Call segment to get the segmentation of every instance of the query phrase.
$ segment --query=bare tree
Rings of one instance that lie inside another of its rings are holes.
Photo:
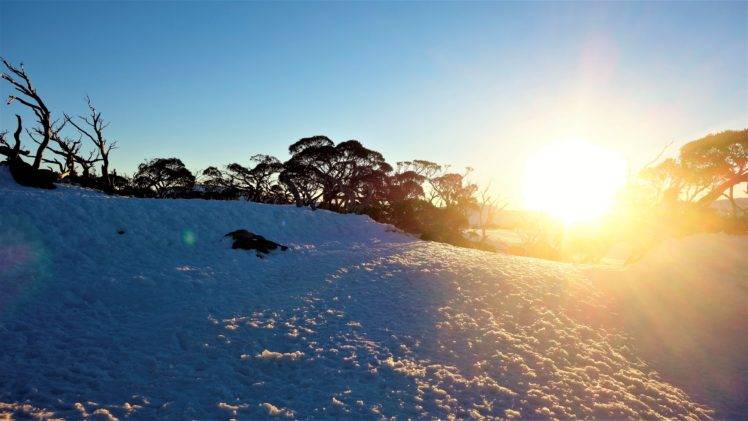
[[[61,157],[65,161],[61,162],[55,158],[51,159],[42,157],[42,162],[51,165],[57,165],[60,173],[60,179],[75,172],[74,164],[83,160],[79,155],[81,147],[80,138],[77,142],[67,138],[63,138],[60,133],[66,125],[66,120],[62,120],[58,125],[57,120],[50,125],[49,136],[50,141],[45,148],[46,149]],[[39,145],[43,145],[45,133],[43,129],[35,126],[32,130],[26,129],[28,135],[33,141]],[[58,148],[56,150],[53,144],[56,144]]]
[[[21,147],[20,135],[22,131],[22,120],[20,115],[16,114],[17,122],[17,127],[14,133],[14,146],[10,145],[5,138],[7,131],[0,133],[0,154],[6,155],[8,157],[8,161],[13,161],[18,159],[19,155],[29,156],[29,150],[22,150]]]
[[[73,140],[69,138],[63,138],[55,137],[53,139],[60,149],[58,150],[50,146],[48,149],[64,158],[66,171],[62,175],[63,177],[69,175],[76,175],[75,164],[80,165],[82,172],[81,176],[85,179],[90,178],[92,174],[91,170],[95,163],[102,160],[95,151],[89,151],[88,156],[84,157],[80,152],[82,145],[82,139]]]
[[[58,156],[62,157],[63,161],[60,161],[56,158],[49,159],[44,157],[43,162],[50,164],[57,164],[61,179],[76,174],[75,166],[78,161],[77,158],[81,148],[81,144],[80,140],[72,140],[68,138],[63,139],[57,138],[53,138],[60,148],[58,149],[48,145],[48,149]]]
[[[105,188],[109,191],[113,189],[112,180],[109,173],[109,155],[112,149],[117,148],[117,142],[106,139],[104,135],[104,129],[110,124],[102,119],[101,114],[92,103],[90,98],[86,95],[86,100],[89,110],[89,115],[85,117],[79,115],[79,119],[85,124],[78,125],[69,115],[65,114],[65,119],[79,131],[83,135],[92,141],[98,150],[98,160],[102,161],[101,170],[101,176],[105,184]],[[83,126],[88,126],[88,130]]]
[[[478,198],[479,224],[481,231],[481,242],[486,241],[486,227],[493,223],[493,218],[495,217],[496,213],[501,211],[507,206],[507,202],[502,202],[499,206],[499,197],[494,196],[490,193],[491,181],[479,192]]]
[[[9,82],[20,95],[9,95],[7,102],[8,105],[15,101],[17,101],[32,110],[36,116],[37,120],[41,127],[37,130],[42,136],[35,156],[34,157],[33,168],[38,170],[43,162],[43,153],[50,142],[53,128],[53,124],[51,118],[51,113],[33,86],[31,81],[22,64],[17,67],[13,65],[3,58],[3,62],[9,73],[4,72],[0,74],[1,78]]]

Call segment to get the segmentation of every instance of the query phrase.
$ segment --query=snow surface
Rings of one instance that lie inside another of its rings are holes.
[[[666,378],[685,388],[693,397],[708,402],[717,409],[719,418],[741,419],[748,413],[748,236],[720,234],[701,234],[665,241],[649,253],[639,262],[623,270],[610,266],[597,266],[588,270],[588,274],[611,302],[609,309],[615,316],[615,323],[633,337],[641,355]]]
[[[580,267],[460,248],[416,240],[366,217],[243,202],[114,198],[84,189],[62,187],[52,192],[18,187],[0,166],[0,400],[0,415],[76,418],[322,418],[436,417],[443,418],[649,417],[710,418],[713,410],[662,378],[643,360],[631,335],[595,322],[592,316],[606,313],[608,299]],[[223,234],[242,227],[292,247],[262,259],[243,250],[233,250]]]

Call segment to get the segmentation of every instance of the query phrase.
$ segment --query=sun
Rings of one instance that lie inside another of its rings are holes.
[[[619,155],[612,151],[591,143],[579,140],[553,142],[526,161],[523,183],[523,191],[525,206],[528,210],[542,211],[569,224],[591,221],[600,217],[610,208],[617,190],[626,182],[627,172],[626,161]]]

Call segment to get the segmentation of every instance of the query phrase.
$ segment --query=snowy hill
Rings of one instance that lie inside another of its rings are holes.
[[[16,186],[0,166],[0,372],[0,412],[18,416],[210,419],[277,417],[308,418],[328,417],[377,418],[381,416],[416,417],[606,417],[711,417],[710,402],[698,401],[654,372],[628,333],[596,322],[596,317],[608,313],[609,297],[578,268],[568,265],[470,250],[416,240],[365,217],[254,203],[192,200],[158,200],[111,197],[83,189],[64,187],[48,192]],[[223,234],[242,227],[292,247],[259,260],[252,252],[231,249]]]

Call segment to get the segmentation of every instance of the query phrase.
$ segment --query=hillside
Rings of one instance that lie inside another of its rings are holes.
[[[658,374],[625,327],[600,322],[612,307],[608,288],[601,288],[583,268],[414,240],[366,217],[235,201],[159,200],[110,197],[92,191],[64,186],[50,192],[15,186],[4,168],[0,167],[0,344],[0,413],[18,416],[152,418],[361,417],[533,417],[649,417],[710,418],[713,404],[693,397]],[[243,227],[291,247],[262,259],[243,250],[232,250],[224,234]]]

